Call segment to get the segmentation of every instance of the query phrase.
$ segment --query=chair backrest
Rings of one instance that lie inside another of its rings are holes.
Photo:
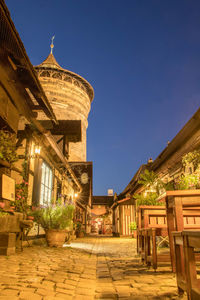
[[[198,207],[191,207],[184,208],[183,206],[182,216],[183,214],[183,229],[200,229],[200,206]],[[179,213],[177,217],[177,212],[176,211],[176,217],[177,219],[179,215]],[[176,222],[177,223],[177,227],[178,227],[178,223]]]
[[[138,209],[138,229],[149,228],[160,228],[167,227],[167,223],[165,206],[139,206]]]
[[[191,198],[187,197],[174,197],[173,202],[170,203],[173,207],[173,211],[175,230],[177,231],[181,231],[185,229],[200,229],[200,197],[195,197]]]

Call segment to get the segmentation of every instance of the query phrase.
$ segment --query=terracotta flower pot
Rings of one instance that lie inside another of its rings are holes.
[[[0,208],[3,209],[4,209],[5,205],[5,203],[4,202],[0,202]]]
[[[45,230],[46,234],[46,238],[48,246],[51,247],[62,247],[65,242],[65,241],[67,234],[67,230],[51,229],[47,229],[49,230]]]
[[[34,217],[32,216],[27,216],[27,220],[34,220]]]
[[[132,233],[132,238],[137,238],[137,230],[134,230]]]

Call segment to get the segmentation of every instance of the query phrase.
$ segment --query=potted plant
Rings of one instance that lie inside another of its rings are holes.
[[[5,206],[5,203],[4,202],[0,202],[0,212],[2,208],[3,210]]]
[[[130,222],[129,227],[132,235],[132,239],[133,237],[136,238],[136,234],[137,226],[136,222]]]
[[[77,223],[76,221],[76,228],[75,232],[77,237],[81,238],[84,237],[85,233],[84,235],[84,230],[82,228],[82,223],[78,221]]]
[[[60,203],[56,204],[57,205],[52,204],[39,208],[35,209],[32,213],[34,217],[35,222],[41,225],[45,231],[47,243],[49,247],[62,247],[69,231],[71,231],[73,225],[73,221],[74,206]]]

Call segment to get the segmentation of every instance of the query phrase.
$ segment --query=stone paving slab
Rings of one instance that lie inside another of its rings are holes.
[[[135,239],[127,238],[97,238],[93,237],[78,239],[62,249],[43,247],[45,246],[32,246],[24,249],[24,251],[11,256],[0,256],[0,300],[53,300],[70,299],[74,300],[111,299],[156,300],[179,299],[177,292],[176,281],[175,277],[168,266],[159,267],[156,272],[143,266],[136,254],[136,244]],[[180,299],[187,299],[186,295]]]

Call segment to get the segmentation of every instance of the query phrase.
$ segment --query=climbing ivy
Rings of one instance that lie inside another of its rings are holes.
[[[16,146],[15,135],[8,131],[4,130],[0,130],[0,159],[1,159],[10,163],[12,163],[18,160],[18,158],[16,150]]]

